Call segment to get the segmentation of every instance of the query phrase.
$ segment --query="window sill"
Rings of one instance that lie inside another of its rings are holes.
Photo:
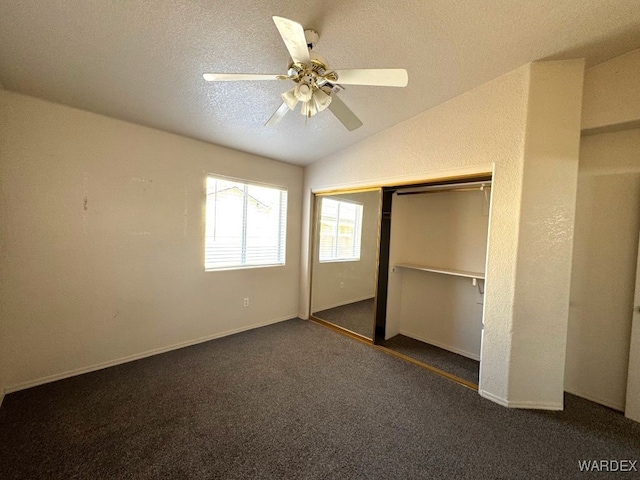
[[[231,271],[236,270],[240,270],[259,269],[263,268],[282,267],[286,266],[286,264],[271,264],[267,265],[254,265],[238,266],[234,266],[214,268],[205,268],[205,273],[212,272]]]
[[[341,259],[323,260],[319,260],[319,263],[323,264],[326,263],[334,263],[351,262],[355,262],[360,261],[360,258],[350,258],[346,259]]]

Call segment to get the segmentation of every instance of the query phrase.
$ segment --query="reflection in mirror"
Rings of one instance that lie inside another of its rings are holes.
[[[381,190],[315,196],[315,233],[313,253],[311,314],[315,317],[373,340],[374,326],[374,308],[378,255]]]

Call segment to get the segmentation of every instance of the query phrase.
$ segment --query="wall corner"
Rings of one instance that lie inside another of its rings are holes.
[[[524,163],[514,301],[508,394],[509,405],[518,408],[560,409],[563,403],[564,379],[573,240],[585,60],[564,61],[535,62],[531,65],[524,158]]]

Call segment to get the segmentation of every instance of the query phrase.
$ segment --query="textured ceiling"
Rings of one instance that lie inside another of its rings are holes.
[[[350,145],[529,62],[544,59],[586,58],[590,66],[640,47],[640,0],[429,0],[353,0],[347,1],[223,0],[118,0],[0,0],[0,82],[7,89],[291,163],[306,164]],[[326,56],[332,68],[407,68],[409,76],[408,88],[349,86],[340,96],[364,122],[364,127],[349,133],[328,110],[308,120],[295,111],[274,127],[262,126],[280,104],[279,94],[290,87],[284,82],[206,83],[202,78],[203,72],[284,73],[289,57],[273,22],[272,15],[287,17],[321,33],[316,50]]]

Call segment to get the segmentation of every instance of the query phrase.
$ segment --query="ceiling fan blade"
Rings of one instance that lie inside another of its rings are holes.
[[[272,126],[278,123],[286,114],[289,110],[287,103],[282,103],[282,104],[265,124],[265,126]]]
[[[303,27],[296,22],[282,17],[273,16],[273,20],[289,52],[293,62],[310,65],[311,61]]]
[[[328,108],[336,117],[349,131],[353,131],[363,125],[361,121],[336,94],[331,94],[331,101]]]
[[[204,73],[203,78],[207,81],[241,81],[272,80],[276,80],[280,79],[281,75],[271,74],[238,74],[230,73],[232,74],[216,73]]]
[[[358,85],[384,86],[399,87],[405,87],[408,83],[408,75],[406,69],[348,69],[346,70],[334,70],[338,77],[337,84]]]

